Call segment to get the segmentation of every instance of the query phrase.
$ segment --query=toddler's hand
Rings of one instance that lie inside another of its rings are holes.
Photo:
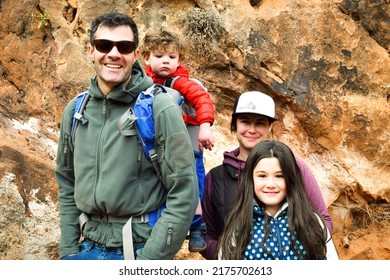
[[[198,143],[200,151],[203,152],[204,148],[205,148],[211,151],[214,146],[214,142],[212,138],[210,123],[204,123],[200,125],[200,127],[198,139]]]

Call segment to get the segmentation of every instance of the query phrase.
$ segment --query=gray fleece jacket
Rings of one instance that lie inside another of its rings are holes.
[[[137,259],[172,259],[182,245],[194,215],[198,199],[198,190],[193,151],[188,133],[177,105],[167,93],[157,94],[152,107],[155,121],[155,144],[162,173],[162,183],[159,179],[151,163],[144,155],[137,136],[123,136],[117,127],[118,120],[134,103],[139,93],[154,83],[146,75],[138,62],[134,66],[130,82],[126,85],[122,84],[105,96],[98,89],[96,76],[91,81],[89,92],[91,97],[86,107],[84,115],[86,122],[77,127],[74,146],[70,140],[71,123],[76,99],[71,100],[66,107],[62,119],[59,141],[55,174],[59,188],[60,222],[61,235],[60,246],[60,257],[79,252],[79,240],[81,235],[107,247],[122,247],[122,230],[124,223],[105,223],[90,219],[80,233],[79,216],[82,212],[95,215],[109,215],[117,217],[137,216],[148,213],[166,204],[164,211],[153,228],[146,224],[133,225],[133,239],[135,243],[145,243],[145,246],[137,251]],[[130,129],[126,126],[121,129]],[[173,90],[168,88],[168,92]]]

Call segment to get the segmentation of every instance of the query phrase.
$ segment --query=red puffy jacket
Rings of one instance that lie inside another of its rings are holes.
[[[162,77],[157,75],[152,71],[150,66],[148,66],[144,69],[148,76],[152,78],[154,82],[158,84],[163,85],[168,78],[178,77],[173,84],[173,88],[181,93],[181,94],[187,101],[196,111],[196,119],[199,125],[207,122],[212,125],[215,119],[214,114],[214,107],[209,94],[203,87],[193,80],[189,79],[189,72],[186,66],[180,65],[176,71],[172,74],[166,77]]]

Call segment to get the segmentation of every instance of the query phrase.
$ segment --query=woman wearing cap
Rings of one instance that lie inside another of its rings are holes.
[[[225,219],[227,215],[232,209],[236,198],[241,176],[244,170],[246,160],[253,147],[262,140],[267,138],[272,129],[272,125],[275,120],[275,103],[271,97],[263,93],[256,91],[242,93],[235,101],[231,123],[231,132],[235,133],[239,144],[238,148],[230,152],[224,152],[224,159],[222,164],[210,170],[206,176],[205,190],[202,205],[205,223],[207,228],[206,237],[207,249],[201,253],[206,259],[216,259],[216,250],[219,237],[223,230],[225,225]],[[321,191],[315,178],[311,171],[301,158],[295,157],[302,176],[303,184],[313,209],[317,211],[324,219],[329,230],[332,231],[333,227],[332,221],[325,204]]]

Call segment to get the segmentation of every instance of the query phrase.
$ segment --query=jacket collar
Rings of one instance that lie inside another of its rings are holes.
[[[286,212],[287,214],[288,203],[287,201],[283,203],[283,204],[276,214],[273,216],[267,211],[258,205],[256,201],[254,199],[253,204],[253,209],[254,213],[258,215],[262,215],[266,214],[271,217],[275,219],[280,216],[285,214]]]

